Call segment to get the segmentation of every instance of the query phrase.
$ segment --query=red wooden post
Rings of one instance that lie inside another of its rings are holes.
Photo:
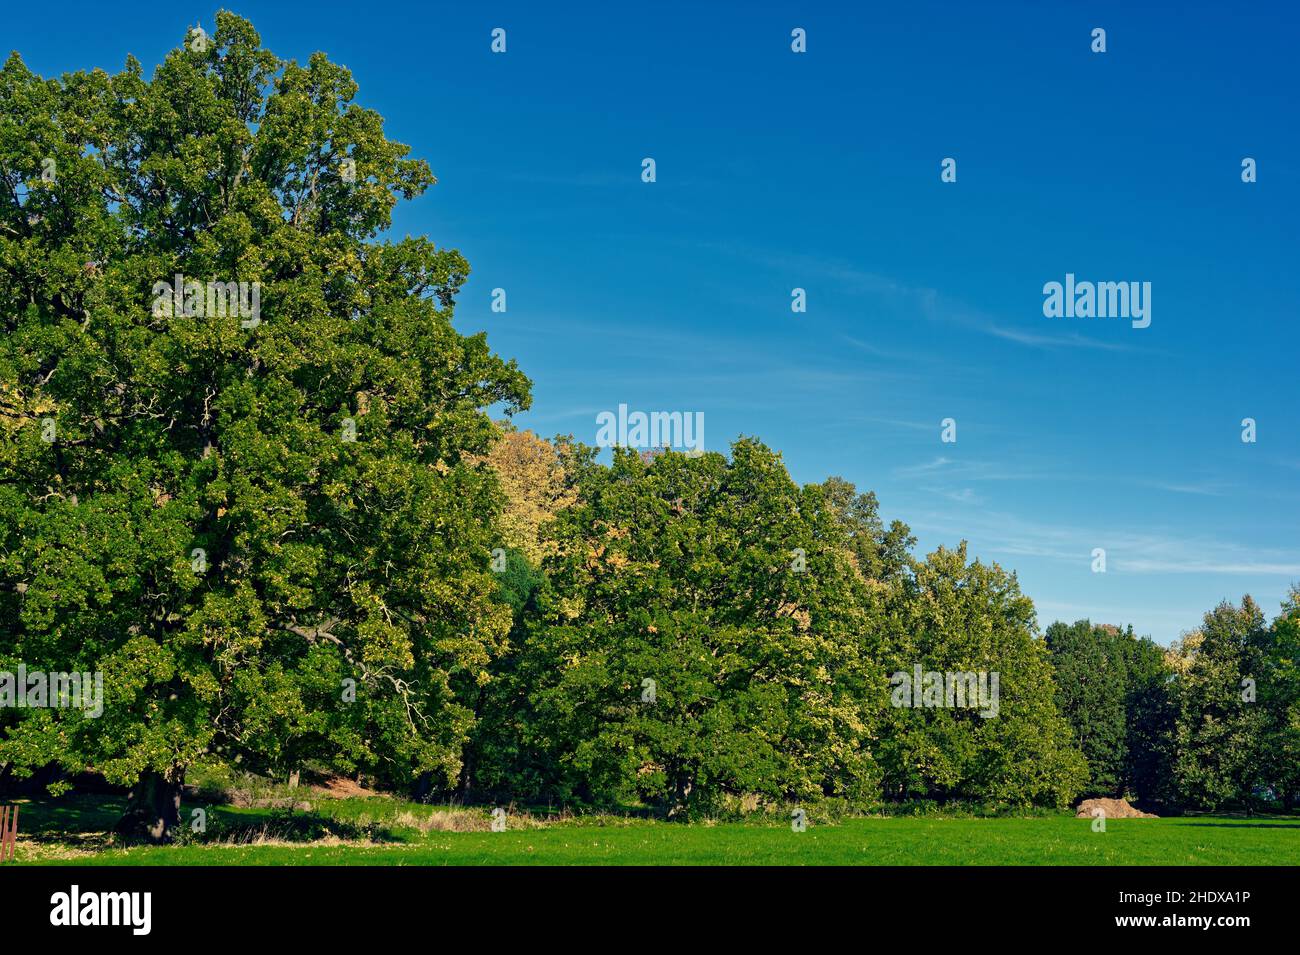
[[[0,862],[12,861],[15,855],[19,808],[17,805],[0,807]]]

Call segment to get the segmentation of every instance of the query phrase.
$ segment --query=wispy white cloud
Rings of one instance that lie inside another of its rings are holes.
[[[892,474],[896,477],[908,477],[926,474],[941,474],[944,479],[956,482],[981,481],[1020,481],[1044,479],[1049,476],[1042,472],[1029,469],[1018,469],[1006,462],[993,462],[978,460],[957,460],[941,455],[927,462],[893,468]]]
[[[893,473],[897,476],[910,476],[932,472],[940,470],[952,463],[950,458],[939,456],[926,463],[895,468]]]
[[[911,284],[842,260],[799,254],[777,254],[739,244],[710,242],[696,244],[753,261],[767,269],[807,275],[838,284],[847,290],[871,296],[907,310],[933,322],[951,325],[1025,346],[1047,350],[1082,349],[1118,352],[1144,352],[1148,349],[1124,342],[1109,341],[1076,332],[1060,335],[1039,333],[1010,327],[987,312],[970,304],[959,296],[946,293],[932,287]],[[1025,302],[1033,305],[1029,313],[1041,317],[1041,292],[1037,287],[1026,291]],[[869,348],[869,344],[856,340],[854,344]]]
[[[1047,349],[1078,348],[1111,351],[1135,351],[1133,346],[1091,338],[1075,333],[1067,335],[1043,335],[1026,332],[1017,329],[991,324],[981,329],[990,335],[1031,347]]]
[[[840,335],[840,339],[857,349],[885,360],[892,361],[919,362],[932,362],[940,360],[936,353],[920,353],[884,348],[874,343],[849,335]]]
[[[957,490],[931,487],[924,487],[922,490],[954,502],[964,504],[982,505],[985,501],[969,487],[963,488]]]
[[[862,422],[886,425],[892,427],[931,432],[939,432],[940,423],[862,415],[845,414],[839,420],[850,422]]]
[[[533,428],[542,423],[564,421],[586,418],[593,421],[600,412],[608,409],[591,407],[593,408],[574,408],[544,413],[537,413],[531,410],[520,414],[516,417],[516,421],[526,427]]]
[[[1207,496],[1224,496],[1230,487],[1222,482],[1210,481],[1188,483],[1144,481],[1139,483],[1144,486],[1173,493]]]
[[[1293,577],[1300,577],[1300,558],[1273,562],[1256,559],[1245,559],[1235,562],[1229,561],[1186,558],[1180,560],[1128,559],[1122,561],[1120,565],[1123,570],[1139,573],[1225,574],[1234,575],[1251,575]]]
[[[1270,548],[1250,547],[1222,540],[1111,528],[1084,528],[1072,525],[1040,523],[1003,512],[964,510],[958,514],[924,514],[912,527],[949,539],[955,536],[968,539],[988,553],[1008,556],[1035,557],[1089,567],[1093,548],[1105,548],[1109,573],[1233,575],[1292,578],[1300,577],[1300,552]]]

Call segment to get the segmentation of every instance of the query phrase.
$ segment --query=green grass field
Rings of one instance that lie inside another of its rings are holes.
[[[1093,832],[1090,820],[1061,815],[1014,818],[871,817],[814,825],[799,834],[779,823],[670,823],[609,817],[581,817],[551,821],[519,816],[505,832],[488,832],[488,810],[423,806],[389,799],[315,799],[309,813],[210,806],[207,841],[167,847],[112,848],[108,833],[121,802],[100,797],[73,796],[25,803],[18,864],[131,865],[1021,865],[1300,865],[1300,818],[1199,816],[1167,819],[1108,820],[1105,833]]]

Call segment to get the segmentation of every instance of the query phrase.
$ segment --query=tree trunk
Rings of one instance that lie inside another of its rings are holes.
[[[689,800],[693,787],[693,779],[684,773],[677,776],[674,786],[673,802],[667,814],[668,818],[673,819],[688,812]]]
[[[424,803],[429,801],[434,787],[434,777],[432,772],[423,772],[416,780],[412,789],[412,798],[414,802]]]
[[[174,839],[176,830],[180,825],[180,810],[184,772],[179,768],[165,775],[151,770],[144,773],[131,791],[124,814],[115,827],[115,831],[129,841],[144,841],[156,844],[171,843]]]
[[[467,753],[463,761],[460,776],[458,782],[458,795],[461,802],[465,803],[469,801],[472,794],[473,786],[473,778],[472,755]]]

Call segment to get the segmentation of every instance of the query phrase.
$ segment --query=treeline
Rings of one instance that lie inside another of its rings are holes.
[[[573,501],[536,529],[539,563],[515,551],[517,566],[502,583],[516,612],[510,643],[487,690],[462,782],[469,794],[613,806],[645,802],[673,815],[748,803],[837,799],[856,806],[875,806],[882,799],[971,799],[1014,804],[1067,804],[1085,783],[1086,767],[1057,708],[1048,650],[1034,635],[1032,603],[1020,593],[1013,575],[967,558],[964,548],[937,551],[920,562],[909,555],[913,540],[904,524],[881,525],[875,498],[838,479],[802,488],[791,480],[779,456],[755,440],[740,440],[728,455],[663,453],[650,459],[619,449],[608,467],[595,462],[588,448],[556,447],[557,467]],[[974,708],[891,706],[889,674],[920,666],[926,671],[997,672],[1001,703],[996,718],[982,717]],[[530,435],[507,435],[507,445],[536,442]]]
[[[510,547],[501,595],[515,611],[510,640],[483,700],[459,784],[462,795],[605,805],[650,803],[670,814],[745,804],[834,798],[859,807],[913,799],[1064,806],[1081,794],[1126,797],[1160,811],[1292,803],[1296,795],[1300,710],[1294,661],[1299,615],[1294,598],[1271,628],[1251,599],[1207,613],[1203,627],[1169,650],[1111,626],[1054,623],[1038,638],[1033,607],[1011,573],[967,558],[964,546],[915,557],[910,532],[903,523],[881,524],[875,497],[838,478],[799,488],[775,454],[753,439],[737,442],[730,456],[616,451],[611,465],[598,464],[588,448],[510,431],[491,459],[509,495],[503,520]],[[995,715],[974,707],[898,705],[889,676],[917,668],[928,673],[997,673],[1001,692]]]
[[[1075,741],[1090,765],[1085,795],[1134,796],[1155,811],[1234,808],[1250,811],[1278,804],[1292,810],[1300,797],[1300,592],[1294,589],[1271,626],[1249,595],[1237,606],[1225,602],[1206,614],[1200,627],[1166,649],[1109,625],[1053,623],[1044,634],[1056,669],[1059,707],[1073,728]]]

